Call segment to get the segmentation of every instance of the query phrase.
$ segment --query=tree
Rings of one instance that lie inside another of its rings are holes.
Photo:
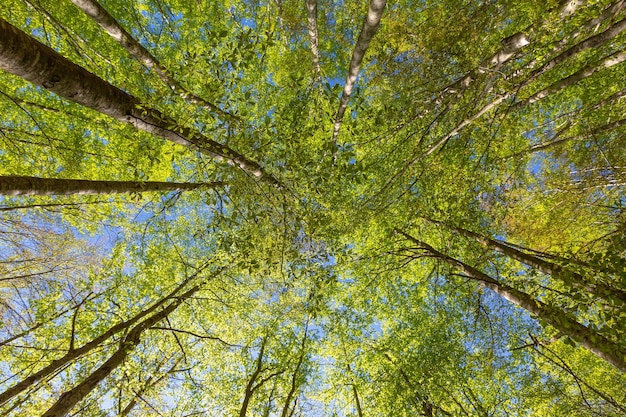
[[[478,281],[483,285],[512,303],[527,310],[534,315],[552,325],[565,335],[580,343],[589,350],[610,363],[622,371],[626,369],[626,364],[623,360],[624,353],[618,344],[589,328],[580,324],[563,312],[556,311],[543,303],[518,290],[500,282],[464,263],[441,253],[425,243],[401,231],[397,231],[417,245],[418,250],[422,249],[426,251],[428,256],[442,260],[462,269],[468,278]]]
[[[223,186],[222,182],[204,183],[180,183],[158,182],[118,181],[96,181],[30,177],[14,176],[0,176],[0,194],[7,195],[60,195],[83,194],[107,194],[137,192],[164,191],[177,191],[212,188]]]
[[[157,110],[144,108],[136,98],[109,84],[66,59],[48,47],[35,41],[4,20],[0,20],[0,29],[3,33],[3,42],[0,46],[2,69],[13,73],[29,81],[42,86],[59,95],[77,102],[121,121],[132,123],[135,127],[157,135],[181,145],[206,153],[220,161],[224,160],[234,164],[258,177],[266,176],[259,165],[234,151],[207,138],[203,138],[189,129],[181,126],[174,128],[168,126],[177,126],[174,120],[169,120]],[[31,57],[30,63],[26,57]]]
[[[73,345],[73,336],[69,351],[61,357],[54,360],[49,364],[11,387],[0,394],[0,403],[3,404],[13,397],[26,389],[31,385],[64,367],[76,359],[92,350],[97,348],[117,333],[127,330],[136,323],[157,310],[171,299],[180,299],[179,292],[202,271],[197,271],[199,272],[187,278],[171,292],[149,307],[129,319],[119,323],[111,327],[105,332],[76,349]],[[161,315],[166,310],[172,311],[178,305],[179,301],[168,304],[170,305],[141,323],[141,324],[133,328],[135,331],[133,338],[128,339],[130,343],[136,344],[138,338],[145,329],[144,323],[151,323],[155,317],[161,317],[158,321],[165,317]],[[126,348],[122,345],[122,349],[118,352],[126,352],[126,353],[119,353],[113,361],[118,364],[127,353]],[[198,290],[199,286],[197,285],[185,293],[188,297]],[[96,378],[99,383],[100,377]],[[101,371],[99,375],[104,374]],[[79,391],[83,391],[82,387]]]
[[[0,247],[0,415],[237,415],[526,416],[616,417],[624,414],[626,220],[624,216],[625,137],[624,60],[626,2],[622,0],[470,1],[441,0],[388,2],[254,1],[106,0],[5,0],[0,15]]]

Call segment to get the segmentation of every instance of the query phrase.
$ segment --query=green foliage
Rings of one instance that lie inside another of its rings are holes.
[[[608,1],[401,1],[387,4],[379,28],[366,53],[336,145],[331,141],[334,119],[353,48],[367,12],[366,2],[317,2],[322,83],[318,83],[310,48],[305,1],[251,1],[103,0],[100,4],[167,69],[185,92],[175,91],[68,0],[4,0],[0,16],[78,65],[138,98],[142,109],[156,108],[176,124],[227,146],[259,164],[281,184],[271,184],[199,152],[163,140],[53,94],[5,72],[0,72],[0,174],[115,181],[225,182],[223,187],[211,190],[102,196],[1,197],[0,211],[0,392],[165,299],[167,305],[198,284],[198,290],[164,319],[145,331],[123,362],[71,411],[79,416],[131,415],[244,415],[275,416],[532,416],[617,416],[626,414],[626,375],[580,345],[570,333],[576,323],[588,326],[590,341],[619,356],[626,344],[625,128],[624,63],[601,69],[569,85],[567,77],[625,48],[624,32],[602,39],[602,32],[620,25],[626,12]],[[0,405],[6,415],[40,415],[113,355],[131,329],[124,329]],[[458,260],[545,307],[543,317],[492,292],[449,259]],[[493,239],[551,265],[551,271],[492,248],[458,228]],[[494,61],[510,36],[524,32],[529,42],[500,63]],[[534,103],[528,97],[557,83],[562,86]],[[193,95],[214,104],[231,118],[187,98]],[[400,232],[432,246],[443,256],[436,256]],[[188,279],[175,297],[163,298]],[[562,9],[570,3],[580,5],[569,14]],[[583,47],[590,37],[599,37],[593,47]]]

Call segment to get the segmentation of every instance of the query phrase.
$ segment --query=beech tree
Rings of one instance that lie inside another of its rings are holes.
[[[220,182],[208,183],[180,183],[158,182],[120,181],[98,181],[45,178],[14,176],[1,176],[0,181],[0,193],[4,195],[57,195],[80,194],[107,194],[137,192],[164,191],[177,191],[213,188],[224,185]]]
[[[470,1],[238,1],[4,0],[0,12],[0,329],[0,415],[77,415],[404,416],[621,416],[625,412],[626,333],[625,118],[626,1],[622,0]]]

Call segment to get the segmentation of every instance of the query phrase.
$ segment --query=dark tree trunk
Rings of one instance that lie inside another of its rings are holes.
[[[112,85],[65,58],[51,48],[39,42],[7,22],[0,18],[0,68],[34,84],[39,85],[60,96],[134,126],[139,129],[207,155],[219,161],[226,161],[257,177],[262,178],[274,184],[278,183],[276,179],[263,171],[259,164],[238,153],[232,149],[179,124],[157,110],[145,107],[133,96]]]
[[[207,188],[214,188],[224,184],[220,182],[197,183],[153,182],[129,181],[100,181],[65,179],[44,178],[21,176],[0,176],[0,194],[13,196],[22,195],[62,195],[85,194],[106,194],[140,192],[177,191]]]
[[[103,380],[114,370],[123,363],[128,355],[140,342],[141,336],[144,331],[167,317],[171,313],[184,301],[190,297],[200,289],[199,285],[194,287],[178,297],[174,302],[170,303],[167,307],[140,323],[132,329],[124,339],[119,348],[112,356],[82,382],[72,389],[62,394],[55,404],[44,413],[41,417],[61,417],[66,415],[76,404],[82,400]]]
[[[186,279],[171,292],[150,307],[140,312],[130,319],[117,324],[91,341],[78,348],[69,351],[63,356],[53,361],[43,368],[20,381],[0,394],[0,405],[2,405],[15,396],[19,394],[35,383],[47,377],[87,353],[98,347],[113,336],[127,329],[162,306],[169,300],[175,297],[178,292],[180,291],[204,269]]]

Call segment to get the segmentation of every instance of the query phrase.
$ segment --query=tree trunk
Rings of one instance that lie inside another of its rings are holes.
[[[360,68],[360,65],[371,40],[376,32],[382,16],[383,11],[386,5],[386,0],[370,0],[369,10],[358,38],[351,60],[339,107],[335,119],[332,141],[336,143],[343,118]]]
[[[598,48],[618,35],[626,29],[626,19],[622,19],[609,27],[604,31],[596,35],[590,37],[566,50],[530,73],[530,76],[521,84],[520,88],[527,86],[541,75],[579,53],[589,49]]]
[[[599,62],[593,64],[581,69],[565,78],[555,82],[549,86],[533,94],[529,97],[516,103],[512,108],[522,107],[522,106],[536,102],[548,96],[577,83],[585,78],[589,77],[599,70],[611,67],[626,61],[626,53],[619,51],[608,56]]]
[[[518,32],[501,40],[501,48],[492,56],[482,61],[481,65],[463,76],[441,91],[454,94],[460,97],[463,93],[475,80],[478,74],[488,72],[498,72],[503,65],[511,60],[518,52],[522,48],[530,44],[538,28],[541,28],[548,20],[552,18],[552,12],[556,10],[561,17],[564,18],[573,14],[581,4],[570,0],[561,0],[558,5],[547,11],[547,15],[542,21],[538,22],[534,25],[526,27],[522,32]],[[581,33],[586,33],[593,32],[595,28],[603,22],[608,20],[621,10],[624,0],[623,0],[606,8],[601,15],[589,20],[578,28],[577,32],[573,37],[577,36]]]
[[[436,150],[445,145],[451,138],[455,136],[463,129],[506,100],[516,95],[519,90],[528,86],[546,72],[563,62],[581,52],[591,48],[596,48],[611,40],[626,29],[626,19],[622,19],[602,32],[583,41],[573,46],[552,59],[530,73],[528,77],[509,92],[502,94],[481,107],[478,111],[463,120],[454,128],[432,145],[424,152],[409,162],[405,169],[413,165],[423,158],[430,155]]]
[[[44,178],[21,176],[0,176],[0,195],[16,196],[21,195],[58,195],[109,194],[139,192],[174,191],[191,190],[205,188],[215,188],[224,184],[220,182],[197,183],[153,182],[129,181],[100,181]]]
[[[313,60],[313,66],[317,82],[321,91],[321,70],[319,52],[318,32],[317,25],[317,0],[306,0],[307,18],[307,25],[310,44]]]
[[[597,332],[581,324],[565,313],[554,309],[525,293],[498,281],[484,273],[456,259],[443,254],[432,247],[400,230],[395,231],[417,245],[420,249],[424,250],[429,257],[442,260],[462,270],[467,277],[478,282],[515,305],[524,309],[538,318],[543,320],[555,328],[562,334],[568,336],[596,355],[622,371],[626,373],[626,348],[609,340]]]
[[[27,377],[13,386],[0,393],[0,406],[15,396],[19,394],[38,381],[51,375],[68,364],[96,348],[116,334],[129,328],[142,319],[160,307],[175,296],[185,286],[206,268],[206,266],[186,279],[171,292],[147,309],[140,312],[130,319],[115,325],[91,341],[76,349],[69,351],[62,357],[54,360],[46,366],[38,371]],[[217,274],[222,271],[218,271]]]
[[[304,333],[301,344],[301,352],[297,363],[292,375],[290,389],[287,396],[285,400],[285,404],[281,413],[281,417],[288,417],[289,413],[289,409],[293,398],[298,388],[297,379],[298,374],[302,365],[305,355],[305,347],[308,335],[308,330],[309,320],[307,320],[304,327]]]
[[[506,243],[491,239],[465,229],[430,219],[425,219],[429,222],[453,229],[458,233],[466,237],[473,239],[485,247],[501,253],[515,260],[540,271],[541,272],[561,281],[568,286],[586,291],[600,298],[619,304],[626,304],[626,293],[618,289],[599,283],[594,284],[589,282],[584,276],[575,272],[567,270],[561,266],[545,260],[539,257],[521,251]],[[565,274],[569,275],[570,279],[562,279]]]
[[[41,417],[61,417],[66,415],[78,402],[82,400],[103,380],[114,370],[123,363],[127,356],[139,344],[142,333],[147,329],[164,319],[179,306],[182,302],[190,297],[201,288],[199,284],[180,296],[165,308],[139,324],[130,331],[116,352],[88,377],[75,387],[69,391],[63,393],[56,403],[45,412]]]
[[[240,407],[239,417],[245,417],[252,395],[258,386],[255,386],[256,381],[262,371],[263,359],[264,352],[267,339],[268,338],[264,338],[261,344],[259,353],[256,361],[256,365],[255,369],[251,375],[246,386],[245,391],[244,397],[241,408]]]
[[[152,134],[207,155],[218,161],[223,161],[236,166],[258,178],[262,178],[274,184],[278,184],[277,180],[262,169],[260,165],[233,150],[178,123],[157,110],[145,107],[133,96],[112,85],[65,58],[51,48],[39,42],[7,22],[0,18],[0,68],[34,84],[39,85],[60,96],[97,111]]]
[[[192,103],[201,105],[216,113],[231,119],[236,119],[233,115],[221,109],[212,103],[207,101],[202,98],[190,93],[184,88],[172,77],[167,69],[145,48],[136,40],[116,21],[114,17],[95,0],[71,0],[73,4],[95,21],[99,25],[116,41],[136,59],[148,68],[154,70],[161,79],[171,90]]]

